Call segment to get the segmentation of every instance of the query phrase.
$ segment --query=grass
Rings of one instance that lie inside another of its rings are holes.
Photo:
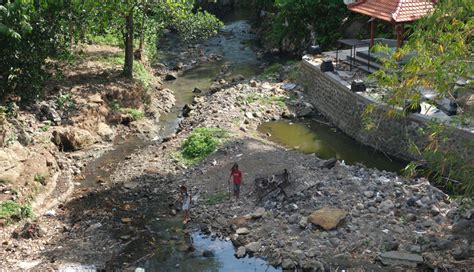
[[[142,62],[138,61],[133,61],[133,74],[135,79],[147,90],[149,90],[153,83],[155,78],[153,74],[150,71]],[[123,66],[124,62],[124,52],[117,53],[100,55],[93,60],[97,61],[116,66]]]
[[[227,136],[227,132],[225,130],[217,128],[195,128],[182,144],[180,152],[178,155],[178,159],[182,161],[184,164],[188,165],[196,163],[204,159],[210,154],[215,151],[220,144],[222,144]]]
[[[225,192],[216,192],[218,193],[214,193],[207,195],[206,200],[206,204],[209,205],[213,205],[221,203],[229,199],[229,193]]]
[[[38,182],[43,185],[46,185],[45,180],[46,182],[46,177],[41,174],[35,174],[34,179],[37,183]]]
[[[101,45],[108,45],[123,48],[124,44],[123,45],[123,40],[116,35],[110,34],[105,34],[103,35],[97,35],[99,36],[93,35],[89,36],[88,39],[91,43]]]
[[[6,219],[8,223],[19,221],[25,218],[29,218],[33,216],[33,213],[32,208],[30,204],[26,204],[22,205],[17,203],[14,201],[9,200],[1,203],[0,204],[0,218],[2,218]]]
[[[269,105],[274,104],[281,108],[285,108],[287,99],[285,96],[267,96],[261,95],[255,92],[253,92],[248,95],[247,96],[238,98],[241,102],[245,102],[249,104],[251,104],[257,102],[261,104]]]
[[[133,121],[137,121],[143,119],[145,115],[144,112],[138,109],[130,108],[121,108],[120,111],[129,115]]]

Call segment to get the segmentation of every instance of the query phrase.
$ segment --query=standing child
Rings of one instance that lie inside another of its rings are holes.
[[[183,219],[183,224],[187,224],[191,219],[190,218],[189,210],[191,202],[191,196],[187,189],[187,187],[183,185],[180,186],[181,199],[182,203]]]
[[[233,185],[233,189],[234,195],[238,201],[239,198],[240,190],[240,187],[242,183],[242,174],[237,163],[235,163],[231,169],[231,172],[229,178],[230,180],[232,177]]]

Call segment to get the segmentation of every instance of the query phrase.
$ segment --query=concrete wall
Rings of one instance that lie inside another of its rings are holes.
[[[418,132],[425,127],[430,117],[418,114],[412,114],[404,118],[390,118],[385,115],[389,109],[386,105],[376,104],[378,105],[372,117],[378,124],[374,130],[366,131],[363,119],[363,113],[368,104],[377,103],[370,98],[350,91],[350,83],[343,81],[335,74],[331,72],[321,72],[319,64],[303,59],[300,71],[300,83],[304,86],[306,98],[325,116],[335,125],[347,134],[362,143],[399,158],[406,160],[417,159],[409,150],[410,140],[414,141],[418,146],[425,146],[428,140]],[[450,133],[449,140],[443,147],[457,151],[468,162],[474,163],[474,148],[469,148],[468,143],[474,141],[474,134],[468,131],[454,128]]]

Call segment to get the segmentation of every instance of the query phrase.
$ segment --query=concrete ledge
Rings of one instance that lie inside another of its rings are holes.
[[[304,86],[304,92],[313,105],[334,124],[347,134],[362,143],[404,160],[413,160],[418,158],[408,151],[412,141],[419,146],[426,146],[429,140],[418,131],[427,127],[432,118],[421,114],[412,114],[403,118],[389,118],[386,114],[391,108],[361,93],[355,93],[350,90],[350,83],[343,80],[336,74],[332,72],[321,72],[319,60],[312,60],[307,57],[303,57],[300,72],[300,84]],[[449,133],[449,141],[442,144],[444,149],[454,151],[461,155],[466,162],[474,163],[474,152],[468,143],[474,141],[474,133],[461,128],[452,127]],[[377,122],[377,126],[373,130],[367,131],[365,127],[363,115],[366,107],[372,104],[377,105],[373,118]]]

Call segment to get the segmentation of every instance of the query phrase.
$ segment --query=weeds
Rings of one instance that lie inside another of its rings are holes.
[[[218,192],[211,194],[207,195],[206,202],[207,205],[213,205],[221,203],[229,199],[229,193],[223,192]]]
[[[143,119],[145,115],[144,112],[138,109],[130,108],[124,108],[119,110],[122,112],[128,114],[133,121],[137,121]]]
[[[223,143],[223,139],[227,137],[227,131],[217,128],[197,128],[193,130],[193,131],[184,142],[181,147],[181,151],[180,154],[186,164],[191,164],[200,161],[216,150],[219,144]]]
[[[22,205],[10,200],[0,203],[0,218],[3,218],[7,220],[7,222],[18,221],[25,218],[29,218],[33,216],[33,213],[32,208],[30,204],[26,204]]]

